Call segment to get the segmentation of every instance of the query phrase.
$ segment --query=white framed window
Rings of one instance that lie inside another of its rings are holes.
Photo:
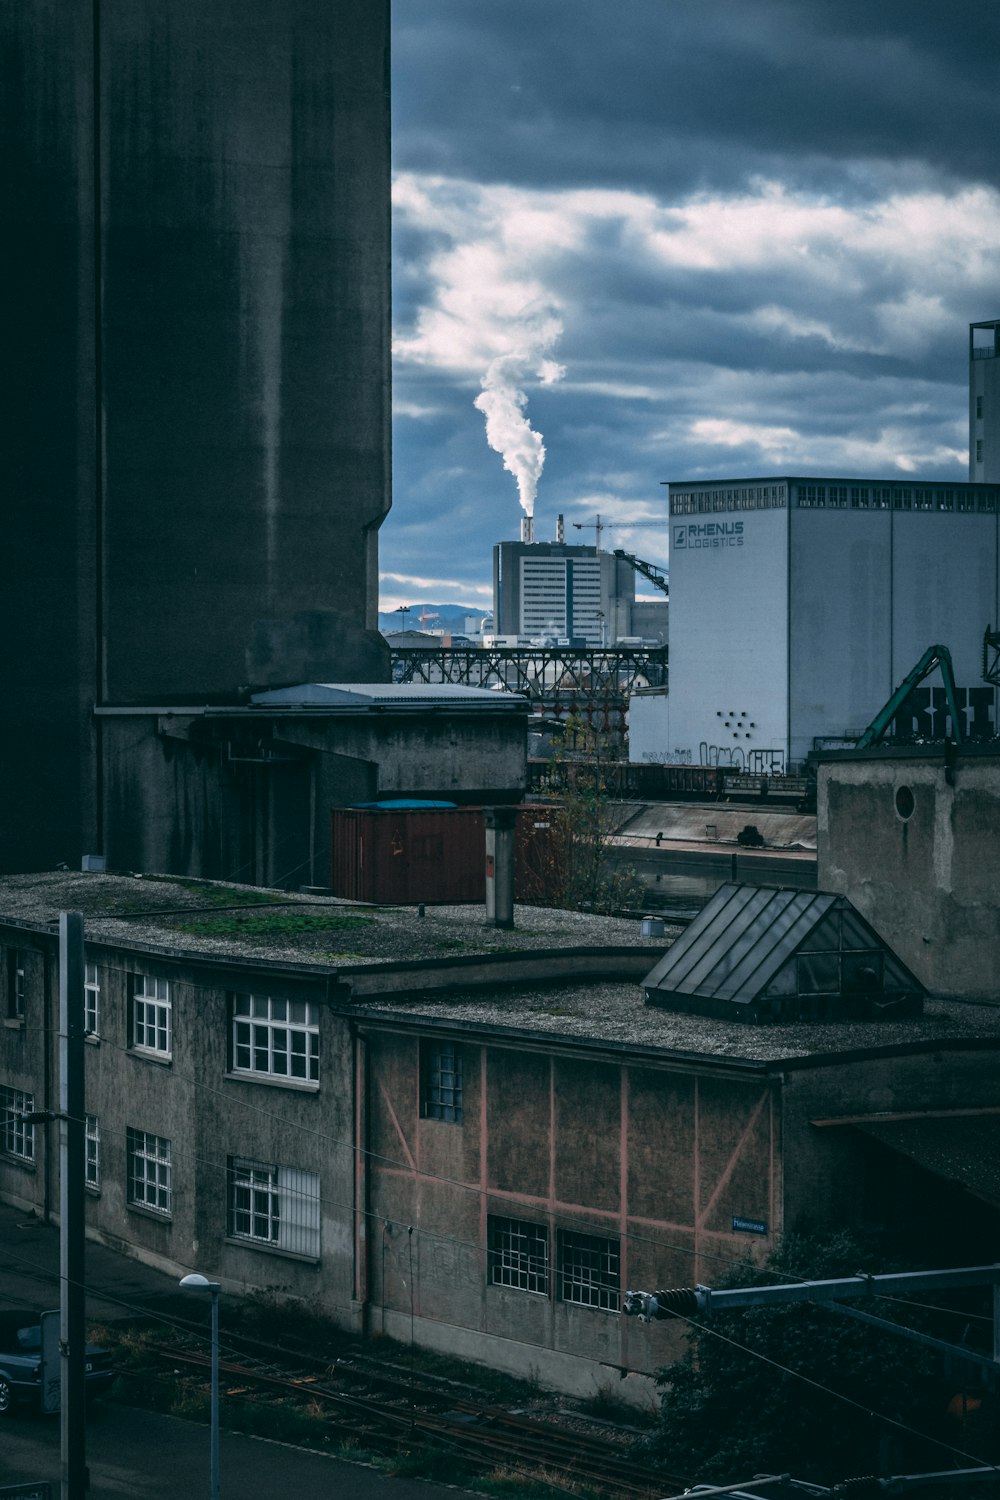
[[[98,1116],[85,1114],[85,1182],[87,1187],[96,1191],[100,1190],[100,1130]]]
[[[231,1071],[275,1079],[317,1084],[319,1075],[319,1006],[313,1002],[236,992],[231,998]]]
[[[97,963],[85,963],[84,1001],[85,1005],[85,1030],[86,1034],[95,1036],[99,1035],[100,1023],[100,981]]]
[[[489,1255],[488,1259],[489,1279],[492,1284],[501,1285],[544,1295],[549,1292],[549,1262],[548,1229],[543,1225],[490,1214],[488,1221]]]
[[[127,1197],[129,1204],[166,1216],[171,1214],[171,1141],[153,1134],[127,1127]]]
[[[171,1003],[169,982],[165,979],[135,974],[132,978],[132,1048],[167,1057],[171,1056]]]
[[[32,1163],[35,1157],[34,1126],[25,1122],[22,1116],[34,1110],[33,1094],[5,1086],[0,1086],[0,1149],[7,1155]]]
[[[231,1157],[228,1162],[228,1233],[230,1237],[250,1242],[259,1247],[276,1249],[317,1259],[320,1252],[320,1183],[318,1174],[294,1168]]]
[[[8,982],[7,997],[7,1013],[9,1018],[23,1020],[25,1015],[26,999],[25,957],[23,949],[8,949],[7,978]]]
[[[620,1241],[561,1229],[558,1234],[560,1285],[560,1294],[563,1301],[618,1312],[620,1307]]]

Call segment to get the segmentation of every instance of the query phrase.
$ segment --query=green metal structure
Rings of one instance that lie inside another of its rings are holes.
[[[913,668],[896,688],[887,702],[871,722],[857,742],[857,749],[865,749],[880,743],[893,720],[911,691],[936,669],[940,668],[952,724],[952,738],[957,745],[963,743],[962,722],[956,700],[954,671],[950,652],[946,646],[937,643],[927,649]]]

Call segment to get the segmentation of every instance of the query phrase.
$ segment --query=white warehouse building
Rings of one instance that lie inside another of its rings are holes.
[[[749,770],[776,770],[800,765],[818,741],[858,737],[931,643],[945,644],[953,654],[963,732],[982,738],[998,732],[997,691],[981,680],[983,631],[1000,621],[998,563],[998,488],[983,483],[788,477],[670,482],[671,662],[664,761],[744,765]],[[915,689],[904,733],[940,738],[946,729],[943,687],[935,676]]]

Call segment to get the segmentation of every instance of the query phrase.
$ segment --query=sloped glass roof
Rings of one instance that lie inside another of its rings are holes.
[[[817,965],[800,965],[802,980],[791,989],[806,995],[825,994],[833,1001],[844,993],[858,994],[857,973],[879,975],[878,989],[888,994],[922,996],[923,988],[845,897],[828,893],[728,884],[719,890],[643,982],[648,1002],[658,1004],[697,1002],[696,1007],[719,1013],[754,1006],[783,969],[800,954],[828,952],[839,957],[836,964],[828,966],[838,978],[817,990]],[[858,963],[867,956],[872,960],[865,970]],[[854,956],[853,965],[839,960],[848,955]],[[789,994],[787,983],[776,987]]]

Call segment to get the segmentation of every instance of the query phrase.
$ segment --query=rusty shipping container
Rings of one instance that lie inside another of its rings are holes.
[[[485,902],[485,828],[482,808],[433,809],[429,808],[333,808],[331,812],[331,888],[338,897],[381,904],[446,904]],[[543,847],[552,831],[547,808],[521,807],[518,815],[516,899],[529,899],[538,882],[536,870],[544,858]]]

